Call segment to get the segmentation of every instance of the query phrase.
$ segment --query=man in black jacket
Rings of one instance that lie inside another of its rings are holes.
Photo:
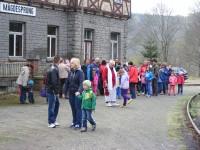
[[[59,56],[55,56],[53,62],[52,66],[49,69],[47,73],[47,79],[46,84],[47,90],[48,108],[48,123],[49,123],[48,127],[50,128],[54,128],[59,125],[56,121],[57,115],[58,115],[59,107],[59,99],[58,97],[60,85],[59,75],[58,66],[60,59],[60,57]]]

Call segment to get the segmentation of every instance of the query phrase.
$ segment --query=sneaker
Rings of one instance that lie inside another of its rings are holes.
[[[96,125],[92,125],[92,131],[95,131],[96,129]]]
[[[75,130],[79,130],[81,127],[79,125],[75,125],[74,128]]]
[[[122,108],[127,107],[125,105],[121,105],[120,108]]]
[[[112,107],[112,104],[111,103],[107,103],[106,106],[108,107]]]
[[[70,128],[74,128],[75,127],[73,123],[68,127]]]
[[[82,127],[84,128],[81,128],[80,132],[87,132],[87,128],[86,127]]]
[[[53,123],[57,126],[59,126],[61,125],[57,122]]]
[[[113,105],[111,106],[119,106],[121,105],[115,102],[111,104]]]
[[[47,126],[50,128],[56,128],[56,125],[52,123]]]
[[[131,104],[133,101],[133,99],[129,99],[131,100],[128,100],[127,104]]]

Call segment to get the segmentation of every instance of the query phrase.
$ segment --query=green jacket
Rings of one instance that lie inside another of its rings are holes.
[[[92,90],[93,89],[89,89],[85,91],[83,91],[83,92],[79,97],[82,101],[82,107],[81,105],[82,109],[84,109],[95,110],[96,104],[96,97]]]

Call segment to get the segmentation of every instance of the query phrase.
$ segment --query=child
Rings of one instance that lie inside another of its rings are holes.
[[[34,98],[33,89],[34,81],[31,79],[28,80],[27,88],[28,90],[27,89],[28,93],[28,97],[29,103],[34,104]]]
[[[87,130],[87,120],[89,121],[92,126],[92,131],[95,131],[96,127],[96,123],[92,117],[92,111],[94,111],[96,106],[96,97],[91,88],[91,82],[89,80],[85,80],[83,83],[83,88],[84,90],[82,94],[80,95],[79,96],[80,100],[82,100],[82,106],[81,104],[82,112],[82,127],[81,132],[86,132]]]
[[[174,72],[172,72],[170,77],[169,78],[169,89],[168,94],[170,97],[172,91],[173,93],[174,97],[176,94],[175,93],[175,89],[177,82],[177,77],[176,77]]]
[[[128,74],[124,69],[120,69],[119,73],[121,76],[120,89],[121,87],[121,94],[124,100],[123,105],[120,107],[125,107],[127,103],[127,100],[129,105],[133,100],[129,98],[131,97],[128,96],[129,82],[129,78]]]
[[[142,95],[148,94],[147,93],[146,86],[145,73],[143,73],[145,72],[141,73],[141,78],[140,76],[141,80],[141,85]]]
[[[178,94],[181,95],[183,94],[183,87],[185,80],[182,72],[180,72],[177,77],[178,90]]]
[[[117,99],[121,99],[121,95],[120,82],[120,69],[117,73],[117,77],[116,86],[117,86],[116,91]]]
[[[92,88],[94,93],[97,94],[98,80],[98,76],[96,72],[96,69],[93,69],[92,72],[93,79],[92,84]]]
[[[153,74],[150,70],[148,66],[147,69],[145,73],[146,88],[147,92],[147,96],[148,98],[152,96],[152,86]]]

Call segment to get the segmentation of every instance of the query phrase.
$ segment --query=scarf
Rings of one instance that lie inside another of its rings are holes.
[[[112,76],[112,72],[109,66],[110,65],[107,65],[108,73],[108,90],[113,90]],[[117,74],[115,68],[113,68],[114,73],[115,75],[115,79],[117,76]],[[115,86],[116,86],[116,85],[115,84]]]

